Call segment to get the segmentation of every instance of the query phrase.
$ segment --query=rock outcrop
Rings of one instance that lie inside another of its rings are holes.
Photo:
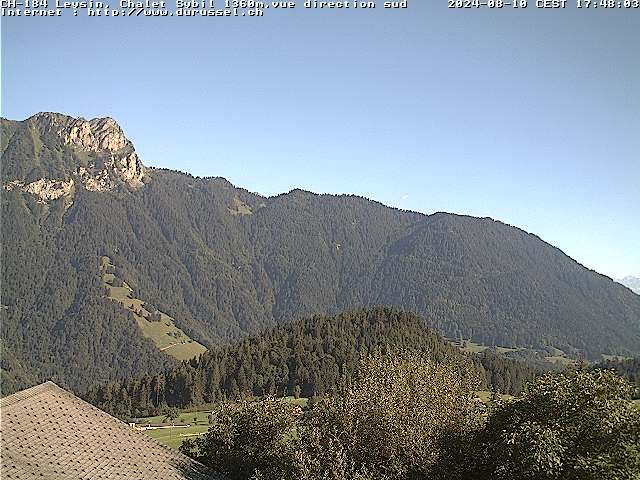
[[[111,117],[93,119],[88,121],[82,118],[75,119],[64,133],[64,139],[65,143],[77,146],[85,150],[98,152],[102,151],[117,152],[132,144],[126,138],[118,124]]]
[[[38,198],[38,202],[43,203],[57,199],[63,196],[70,196],[73,192],[75,183],[72,177],[68,181],[60,180],[51,180],[43,178],[25,185],[23,182],[17,181],[13,181],[5,184],[5,189],[10,191],[11,190],[18,189],[26,193],[28,193]]]
[[[110,191],[120,185],[135,189],[143,187],[146,170],[139,158],[133,145],[116,121],[110,117],[87,120],[83,118],[75,118],[55,113],[44,112],[35,115],[27,120],[35,134],[47,138],[56,137],[60,150],[69,152],[71,158],[78,159],[76,164],[52,178],[45,177],[29,182],[23,178],[14,178],[3,186],[7,190],[17,189],[37,197],[39,202],[44,203],[55,200],[63,196],[71,196],[79,185],[90,191]]]
[[[58,132],[65,144],[73,146],[87,152],[93,152],[107,156],[105,160],[105,170],[112,171],[126,184],[133,187],[140,187],[145,174],[145,169],[132,144],[126,137],[120,126],[110,117],[87,120],[81,118],[75,119],[67,126]],[[93,186],[97,183],[104,189],[110,189],[100,177],[104,177],[104,170],[99,172],[90,172],[86,167],[83,177]]]

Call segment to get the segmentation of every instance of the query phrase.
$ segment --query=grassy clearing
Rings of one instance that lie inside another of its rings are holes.
[[[450,342],[459,348],[464,352],[469,353],[480,353],[488,349],[494,349],[488,346],[476,343],[470,340],[457,341],[450,339],[448,339]],[[520,349],[514,348],[510,348],[506,347],[496,346],[495,351],[500,354],[517,351]]]
[[[233,215],[238,215],[242,216],[247,215],[252,215],[253,213],[251,207],[245,203],[241,201],[238,197],[234,197],[233,200],[232,205],[228,208],[229,212]]]
[[[492,393],[493,392],[484,390],[482,391],[475,391],[474,393],[476,397],[480,399],[483,403],[489,403],[491,398]],[[505,394],[499,394],[500,399],[504,401],[509,401],[515,398],[514,396]]]
[[[550,354],[544,357],[547,362],[554,364],[563,366],[567,366],[575,364],[575,359],[569,358],[563,350],[551,346],[548,350]]]
[[[178,427],[148,430],[144,430],[143,433],[157,440],[164,445],[177,449],[185,439],[191,438],[204,433],[208,430],[209,425],[209,421],[208,417],[212,410],[196,411],[195,412],[184,411],[172,422],[176,424],[191,424],[187,427]],[[138,419],[137,424],[141,426],[146,424],[159,425],[171,427],[171,421],[165,421],[166,415],[155,416]]]
[[[308,398],[301,397],[296,399],[296,398],[292,396],[288,396],[281,399],[284,402],[288,403],[292,405],[298,406],[303,408],[307,407],[309,400]]]
[[[560,365],[567,366],[575,364],[575,360],[569,358],[565,355],[556,355],[554,356],[546,356],[544,357],[547,362],[554,364]]]
[[[132,313],[143,335],[154,343],[159,350],[179,360],[187,360],[197,356],[206,351],[205,347],[189,337],[175,325],[173,318],[163,312],[159,312],[147,305],[141,300],[134,297],[132,289],[124,282],[119,281],[112,271],[114,267],[107,256],[101,258],[102,281],[107,291],[107,298],[116,301]]]
[[[189,427],[160,429],[152,430],[145,430],[144,433],[165,445],[172,448],[178,449],[184,440],[196,437],[208,431],[208,424],[205,425],[193,425]]]
[[[489,349],[494,350],[499,354],[507,354],[514,352],[530,353],[535,357],[557,366],[569,366],[574,364],[576,360],[567,356],[565,352],[557,348],[553,347],[544,350],[533,350],[525,348],[492,347],[476,343],[470,340],[456,341],[450,339],[448,340],[463,351],[463,352],[477,354]]]
[[[461,343],[457,342],[453,343],[460,348],[463,352],[470,353],[480,353],[486,350],[488,347],[470,341],[466,341]]]
[[[206,433],[209,427],[209,415],[212,413],[213,405],[201,406],[198,411],[183,410],[174,421],[175,424],[191,424],[187,427],[166,428],[151,430],[144,430],[143,432],[151,437],[172,448],[178,448],[184,440]],[[165,422],[166,415],[160,415],[158,416],[148,417],[137,419],[137,425],[143,425],[148,424],[157,425],[170,426],[172,422]],[[308,402],[307,398],[296,398],[289,396],[280,400],[294,406],[306,407]]]

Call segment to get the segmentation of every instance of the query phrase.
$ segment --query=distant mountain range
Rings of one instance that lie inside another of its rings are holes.
[[[536,236],[494,220],[443,213],[428,215],[394,209],[364,198],[346,195],[318,195],[301,190],[267,198],[234,186],[222,178],[198,178],[180,172],[145,167],[117,123],[111,118],[88,120],[42,112],[24,121],[2,120],[2,359],[3,391],[8,391],[49,379],[76,390],[114,378],[138,375],[177,364],[176,345],[184,355],[227,342],[297,318],[374,306],[395,307],[420,314],[433,328],[449,337],[491,345],[530,347],[556,346],[566,352],[595,358],[602,354],[640,354],[640,297],[604,276],[587,269]]]
[[[636,293],[640,295],[640,278],[632,276],[627,276],[619,280],[619,284],[620,283],[626,286]]]

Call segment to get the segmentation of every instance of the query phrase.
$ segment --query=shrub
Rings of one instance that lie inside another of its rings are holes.
[[[491,415],[483,435],[485,461],[482,472],[478,472],[473,478],[563,480],[638,480],[640,476],[640,411],[630,400],[632,386],[612,371],[571,371],[563,374],[550,374],[538,379],[520,399],[503,405]]]
[[[459,365],[438,364],[417,355],[405,353],[393,356],[373,355],[361,362],[358,378],[353,387],[342,396],[326,400],[311,411],[313,417],[306,428],[302,429],[300,436],[304,457],[320,468],[310,478],[322,478],[336,468],[331,457],[341,458],[349,475],[338,474],[334,478],[354,478],[355,472],[368,472],[371,478],[414,478],[428,474],[444,454],[443,441],[453,430],[460,436],[472,431],[478,424],[473,397],[474,378],[469,374],[471,370]]]
[[[271,479],[284,479],[293,478],[292,473],[295,469],[296,419],[292,412],[291,406],[272,398],[268,398],[260,402],[243,402],[239,405],[224,404],[212,416],[209,431],[200,438],[183,442],[181,451],[233,479],[247,479],[251,477]]]

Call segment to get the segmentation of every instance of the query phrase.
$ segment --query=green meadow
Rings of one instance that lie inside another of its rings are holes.
[[[132,313],[144,337],[150,339],[159,350],[181,361],[191,359],[205,352],[206,348],[191,338],[175,325],[173,318],[163,312],[157,311],[141,300],[135,297],[132,289],[127,283],[117,278],[113,272],[114,266],[108,256],[102,256],[101,261],[102,280],[107,293],[107,297],[119,303],[126,309]]]

